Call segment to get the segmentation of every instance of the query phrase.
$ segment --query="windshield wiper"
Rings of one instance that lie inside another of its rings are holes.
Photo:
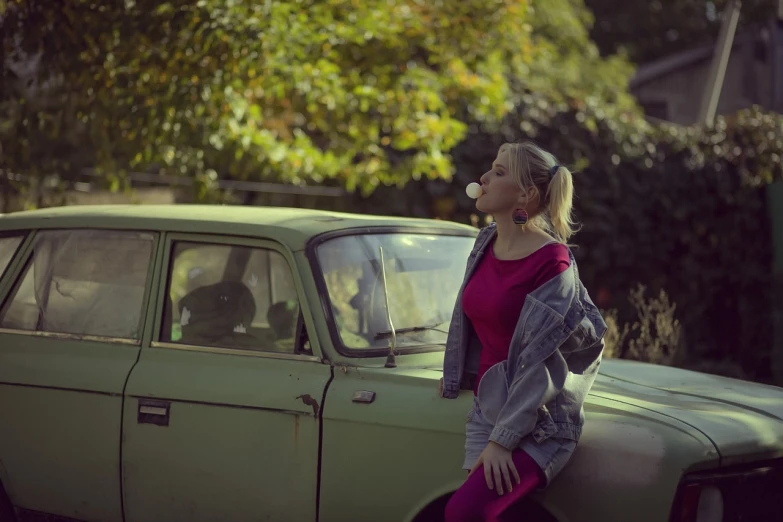
[[[392,335],[396,335],[413,332],[430,331],[428,330],[436,331],[441,333],[448,334],[448,332],[444,330],[438,328],[442,323],[437,324],[428,326],[419,326],[409,327],[392,330],[388,330],[377,332],[374,337],[375,340],[391,337]]]

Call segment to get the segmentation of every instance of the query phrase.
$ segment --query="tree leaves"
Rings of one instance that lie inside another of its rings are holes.
[[[449,151],[464,138],[471,123],[495,126],[531,91],[550,103],[568,103],[589,95],[632,111],[633,101],[624,91],[630,69],[620,60],[601,61],[582,24],[587,14],[583,7],[568,0],[530,3],[526,0],[423,2],[411,0],[245,1],[210,0],[161,2],[150,0],[97,2],[77,0],[63,4],[49,0],[14,0],[4,20],[4,48],[24,50],[24,57],[37,56],[40,78],[58,80],[40,93],[50,100],[60,91],[68,93],[67,104],[53,110],[76,112],[90,156],[111,166],[194,176],[211,168],[225,177],[306,183],[327,180],[367,192],[379,184],[401,184],[417,178],[449,178],[453,169]],[[24,171],[29,167],[21,159],[7,167]],[[18,105],[30,94],[26,92],[7,101]]]
[[[211,170],[223,178],[336,184],[368,193],[383,184],[400,186],[413,179],[449,179],[454,170],[451,152],[473,129],[506,134],[519,131],[530,137],[554,125],[563,130],[575,163],[586,162],[596,141],[620,160],[661,161],[661,150],[688,150],[692,139],[681,132],[651,127],[644,119],[626,87],[633,68],[622,55],[602,59],[587,33],[592,18],[580,0],[424,2],[411,0],[192,1],[114,0],[110,2],[37,0],[13,0],[2,19],[4,44],[0,136],[0,170],[70,180],[86,165],[118,173],[130,169],[196,178]],[[694,149],[691,161],[699,163],[701,151]],[[754,159],[752,176],[763,176]]]

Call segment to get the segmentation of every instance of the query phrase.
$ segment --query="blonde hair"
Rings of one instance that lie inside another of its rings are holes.
[[[530,216],[532,223],[551,234],[559,241],[565,243],[578,230],[572,214],[573,200],[573,183],[572,174],[569,169],[559,164],[553,155],[530,142],[520,142],[516,143],[504,143],[498,153],[509,152],[509,171],[519,186],[526,191],[532,187],[536,190],[538,202],[538,211]],[[550,171],[558,164],[557,170],[550,177]]]

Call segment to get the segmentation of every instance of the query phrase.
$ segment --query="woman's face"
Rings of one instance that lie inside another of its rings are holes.
[[[482,212],[492,214],[510,213],[520,206],[520,201],[523,191],[514,179],[509,170],[509,153],[505,151],[498,155],[492,166],[492,169],[481,176],[480,181],[484,193],[476,200],[476,208]]]

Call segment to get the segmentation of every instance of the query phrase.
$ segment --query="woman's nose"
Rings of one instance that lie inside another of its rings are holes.
[[[484,185],[488,183],[488,174],[490,173],[484,173],[480,178],[480,182],[483,186]]]

